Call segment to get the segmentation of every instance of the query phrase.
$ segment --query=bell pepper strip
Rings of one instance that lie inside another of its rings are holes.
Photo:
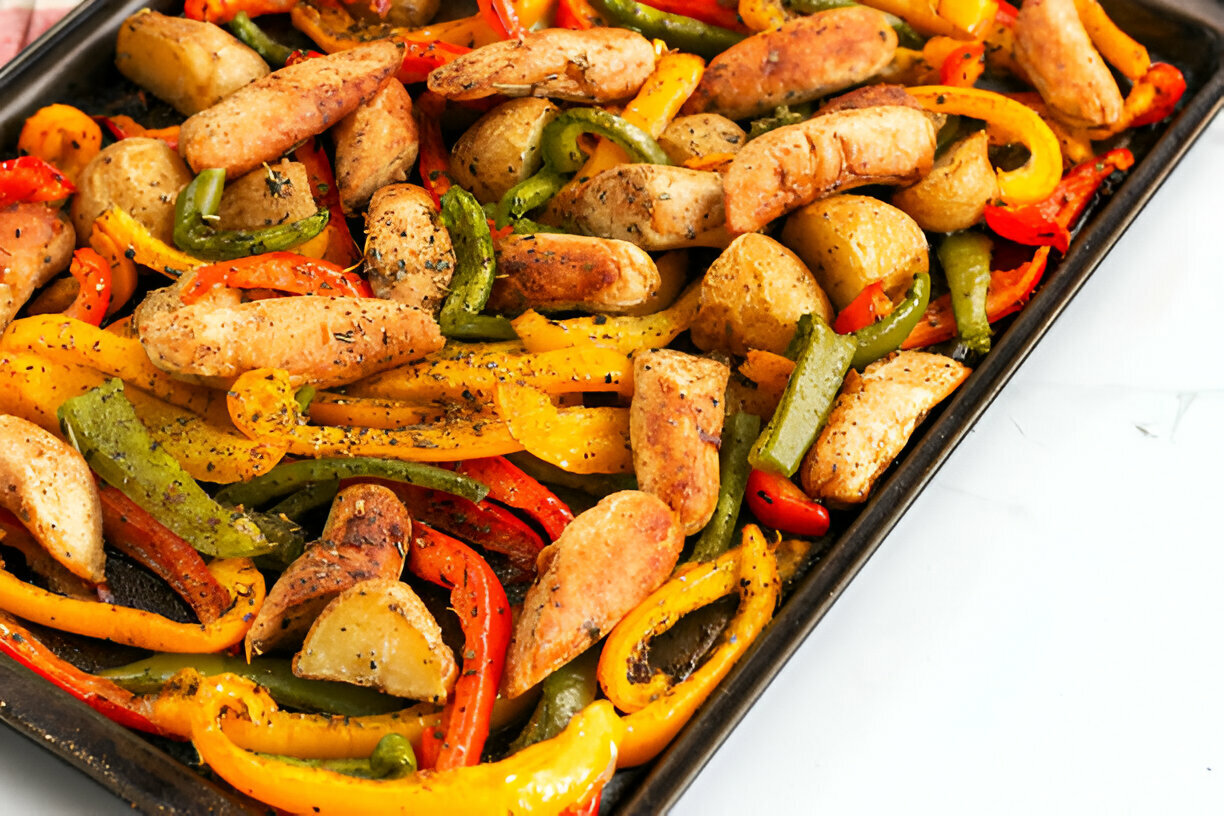
[[[313,198],[318,206],[327,208],[331,215],[324,233],[327,243],[321,257],[345,270],[354,266],[361,260],[362,255],[353,238],[340,204],[338,188],[330,162],[318,138],[311,138],[294,151],[294,159],[304,165],[310,182]]]
[[[30,572],[42,579],[50,590],[58,594],[85,600],[97,600],[100,587],[72,573],[52,556],[15,515],[6,509],[0,507],[0,543],[21,553]],[[0,567],[4,563],[0,557]]]
[[[330,217],[329,211],[324,209],[297,221],[254,230],[216,230],[207,222],[218,213],[225,181],[225,169],[211,168],[201,172],[177,196],[175,208],[174,241],[179,248],[205,260],[224,260],[287,249],[302,243],[319,234],[326,226]]]
[[[491,716],[511,635],[512,621],[509,605],[504,590],[489,566],[477,553],[456,539],[422,525],[414,525],[407,566],[415,576],[450,590],[451,604],[465,633],[462,670],[443,712],[444,728],[424,733],[422,749],[423,766],[443,771],[479,764],[484,744],[488,736]]]
[[[693,324],[700,304],[700,283],[689,286],[671,306],[661,312],[645,316],[600,316],[552,320],[530,309],[510,322],[528,352],[538,352],[587,345],[612,348],[626,355],[644,349],[665,347]]]
[[[795,366],[794,361],[782,355],[755,349],[749,349],[744,363],[740,365],[739,372],[755,386],[751,392],[752,398],[751,407],[743,407],[746,412],[758,414],[763,417],[772,416],[781,400]]]
[[[193,669],[206,678],[230,673],[259,684],[280,705],[311,712],[357,717],[392,713],[404,709],[404,701],[371,689],[338,681],[310,680],[294,676],[289,658],[254,657],[249,662],[243,657],[220,654],[193,654],[162,652],[135,662],[97,672],[97,676],[104,678],[133,693],[150,694],[160,691],[176,675],[184,669]]]
[[[450,293],[442,305],[438,318],[439,325],[444,336],[466,339],[513,339],[515,335],[508,320],[502,317],[481,314],[491,293],[496,267],[493,242],[484,211],[475,196],[456,186],[448,189],[441,199],[441,218],[451,236],[456,258],[454,275],[450,284]]]
[[[1019,13],[1019,9],[1007,0],[998,0],[998,7],[996,11],[995,18],[996,23],[1011,28],[1014,24]]]
[[[300,523],[303,517],[315,510],[329,506],[333,501],[339,489],[340,481],[334,479],[310,484],[286,497],[269,509],[268,514],[274,517],[285,517],[296,523]]]
[[[793,110],[789,105],[776,106],[770,115],[752,120],[748,132],[748,140],[750,141],[771,131],[804,121],[811,115],[812,108],[810,104],[805,103],[795,106]]]
[[[985,44],[980,41],[963,44],[945,58],[940,67],[940,82],[944,85],[959,87],[972,87],[981,76],[985,67]]]
[[[727,416],[719,451],[720,484],[717,503],[713,514],[694,546],[690,560],[695,562],[710,561],[720,556],[730,548],[749,478],[748,456],[760,432],[761,418],[753,414],[741,412]]]
[[[545,394],[534,389],[509,383],[500,383],[495,390],[495,405],[515,438],[530,454],[573,473],[631,473],[633,469],[632,453],[629,437],[629,409],[609,407],[557,409]]]
[[[226,591],[209,571],[198,552],[117,489],[103,484],[98,492],[101,503],[103,531],[109,543],[160,577],[189,605],[201,623],[207,624],[216,621],[230,605],[230,599]]]
[[[986,305],[991,275],[990,269],[992,242],[985,234],[974,232],[958,232],[947,236],[941,241],[937,253],[947,281],[960,341],[972,352],[985,355],[989,350],[991,333]]]
[[[634,609],[612,630],[601,654],[598,675],[605,694],[619,708],[630,713],[622,717],[620,731],[616,739],[618,768],[632,767],[648,762],[663,750],[727,674],[772,618],[779,594],[777,563],[758,526],[745,526],[742,545],[717,558],[681,572]],[[645,657],[648,641],[668,630],[684,615],[735,591],[740,595],[740,604],[720,643],[697,671],[679,683],[658,672],[646,683],[630,683],[630,670]]]
[[[949,22],[959,31],[970,35],[975,38],[979,37],[995,18],[998,6],[997,0],[938,0],[937,11],[940,17]]]
[[[351,425],[382,429],[398,429],[439,420],[446,414],[446,409],[437,406],[419,405],[396,400],[352,396],[320,391],[314,398],[307,409],[311,423],[318,425]]]
[[[229,485],[215,495],[218,501],[234,506],[241,505],[252,508],[270,503],[312,483],[336,479],[361,478],[375,478],[418,486],[476,501],[483,500],[489,489],[478,481],[458,473],[435,466],[389,459],[364,457],[301,460],[279,465],[263,475],[244,483]]]
[[[1012,171],[997,170],[1000,193],[1005,203],[1015,205],[1034,203],[1043,200],[1053,192],[1061,176],[1062,160],[1057,138],[1037,113],[1022,104],[997,93],[975,88],[958,88],[936,85],[910,87],[905,90],[928,111],[965,116],[985,120],[991,133],[1009,142],[1021,142],[1029,151],[1030,157],[1022,167]]]
[[[1186,89],[1186,81],[1179,69],[1167,63],[1154,63],[1142,78],[1134,83],[1124,102],[1123,115],[1109,127],[1087,130],[1088,135],[1094,140],[1108,139],[1127,129],[1154,123],[1162,120],[1172,114]]]
[[[485,485],[489,488],[488,499],[498,502],[526,514],[542,528],[550,541],[555,541],[574,517],[569,507],[550,490],[505,458],[500,456],[465,460],[456,464],[456,472]]]
[[[739,0],[737,7],[737,16],[741,19],[748,30],[755,33],[776,29],[785,23],[789,17],[786,9],[780,0]]]
[[[6,207],[12,204],[61,201],[76,192],[75,186],[65,174],[41,158],[32,155],[0,161],[0,207]]]
[[[85,672],[60,658],[10,615],[0,612],[0,652],[11,658],[118,724],[138,731],[166,736],[170,736],[150,718],[148,703],[110,681]]]
[[[849,334],[873,324],[879,319],[888,315],[892,310],[893,304],[884,292],[882,280],[877,280],[864,288],[837,316],[832,328],[839,334]]]
[[[158,129],[145,128],[130,116],[122,115],[110,116],[96,115],[91,118],[102,127],[116,140],[121,140],[134,137],[153,138],[160,139],[173,149],[177,150],[180,131],[180,126],[176,125]]]
[[[113,315],[129,301],[134,294],[137,286],[138,274],[134,262],[126,256],[108,236],[95,226],[91,231],[89,237],[89,246],[105,260],[109,268],[111,285],[110,300],[107,310],[107,316]]]
[[[605,25],[604,21],[597,11],[593,8],[587,0],[558,0],[554,23],[555,27],[573,30],[586,30],[591,28]]]
[[[442,198],[450,188],[452,183],[449,174],[449,154],[443,141],[441,131],[441,118],[446,102],[445,98],[430,91],[426,91],[415,100],[414,114],[417,118],[420,145],[418,167],[423,185],[433,200],[436,208],[442,209]]]
[[[480,13],[493,31],[499,35],[499,39],[522,39],[527,31],[519,19],[513,4],[508,0],[476,0]]]
[[[713,58],[745,38],[745,34],[705,23],[686,16],[664,12],[632,0],[592,0],[592,4],[611,25],[636,31],[649,39],[662,40],[671,48],[684,52],[696,54],[707,59]]]
[[[100,152],[102,136],[100,127],[93,119],[75,107],[62,104],[54,104],[38,110],[25,121],[18,139],[17,149],[19,153],[37,157],[56,167],[71,180],[77,180],[87,164]]]
[[[228,395],[231,417],[236,427],[251,439],[284,445],[290,454],[313,457],[336,456],[373,456],[423,462],[448,462],[460,459],[500,455],[524,449],[522,444],[515,440],[505,422],[483,418],[468,420],[449,420],[395,430],[342,426],[315,427],[305,425],[286,371],[258,368],[242,375],[235,381]]]
[[[774,474],[755,469],[748,475],[746,499],[750,510],[760,522],[781,532],[800,536],[819,537],[828,531],[830,524],[829,512],[825,506],[808,498],[804,492],[790,480]]]
[[[1133,165],[1134,157],[1126,148],[1119,148],[1072,168],[1063,178],[1050,196],[1039,202],[1015,207],[987,205],[985,215],[987,225],[998,235],[1021,244],[1052,247],[1065,254],[1069,248],[1071,230],[1107,178],[1115,172],[1128,170]]]
[[[1040,281],[1047,263],[1050,247],[1044,246],[1038,248],[1032,260],[1013,270],[992,270],[986,305],[988,320],[993,323],[1020,309],[1029,298]],[[930,302],[921,320],[901,345],[902,349],[922,348],[946,341],[958,335],[950,294]]]
[[[100,325],[108,310],[111,298],[111,266],[104,258],[91,248],[82,248],[75,251],[69,269],[71,276],[79,282],[78,292],[72,303],[63,313],[64,317],[77,320],[96,326]]]
[[[505,457],[530,476],[544,484],[557,486],[598,499],[619,491],[637,489],[637,479],[632,475],[579,474],[572,473],[523,451],[509,454]]]
[[[857,331],[852,336],[856,346],[850,365],[860,371],[872,362],[898,349],[922,319],[930,299],[930,276],[922,271],[915,276],[904,300],[884,319]]]
[[[1131,38],[1112,21],[1097,0],[1075,0],[1076,11],[1092,42],[1103,58],[1133,82],[1138,82],[1148,71],[1151,66],[1151,61],[1146,48]]]
[[[107,603],[84,601],[60,596],[19,580],[9,572],[0,569],[0,608],[30,622],[77,634],[150,650],[207,653],[219,651],[240,643],[264,599],[265,588],[263,578],[248,558],[214,560],[207,568],[232,597],[232,604],[222,617],[211,623],[180,623],[147,611]]]
[[[233,35],[253,50],[274,70],[284,67],[294,50],[275,41],[254,23],[246,11],[238,11],[229,21],[226,26]]]
[[[154,236],[142,225],[119,207],[111,207],[95,220],[95,228],[106,234],[127,257],[139,264],[154,270],[172,279],[176,279],[187,271],[207,265],[209,261],[197,258],[163,242]]]
[[[229,22],[238,12],[246,12],[250,17],[288,12],[298,0],[185,0],[183,15],[190,19],[219,24]]]
[[[543,682],[540,699],[527,723],[509,748],[509,753],[513,754],[537,743],[554,738],[566,728],[573,718],[594,701],[598,688],[596,673],[600,649],[592,647],[545,678]]]
[[[471,49],[438,40],[430,43],[404,42],[404,59],[397,74],[397,79],[404,84],[422,83],[427,81],[429,73],[435,69],[452,61],[463,54],[468,53]]]
[[[857,343],[854,337],[838,335],[818,318],[804,315],[796,335],[800,349],[793,372],[777,409],[756,442],[749,456],[752,467],[790,477],[796,472],[803,457],[823,426],[856,351]]]
[[[194,303],[214,288],[269,289],[292,294],[337,297],[373,297],[369,283],[356,274],[328,261],[306,257],[290,252],[271,252],[210,265],[198,269],[189,284],[180,291],[180,299],[185,304]]]
[[[691,18],[699,22],[725,29],[743,32],[748,31],[740,20],[735,5],[726,6],[715,0],[643,0],[643,4],[659,11]]]
[[[272,759],[286,764],[320,768],[351,777],[374,780],[381,779],[398,779],[407,777],[417,772],[416,759],[410,742],[399,734],[388,734],[381,739],[369,757],[336,759],[306,759],[283,755],[268,755]]]
[[[82,395],[63,401],[57,412],[66,437],[80,451],[94,471],[202,553],[216,557],[254,556],[270,552],[274,549],[254,524],[240,514],[226,510],[204,492],[175,459],[155,442],[139,419],[131,402],[125,397],[122,381],[114,379]]]

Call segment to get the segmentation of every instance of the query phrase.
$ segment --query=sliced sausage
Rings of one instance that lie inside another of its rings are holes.
[[[451,239],[428,193],[422,187],[406,184],[396,184],[381,188],[372,196],[366,216],[367,240],[365,254],[368,275],[374,294],[436,314],[446,297],[456,261]]]
[[[336,151],[336,175],[342,210],[351,215],[366,206],[375,191],[387,185],[405,180],[417,159],[419,146],[418,128],[412,113],[412,101],[403,84],[394,78],[389,80],[378,93],[339,122],[335,129]]]
[[[6,326],[36,290],[69,265],[75,245],[75,230],[61,212],[43,203],[19,203],[0,210],[0,329]]]

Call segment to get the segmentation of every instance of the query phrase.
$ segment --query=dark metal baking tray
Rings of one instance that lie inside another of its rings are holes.
[[[1130,144],[1138,160],[1128,177],[1077,234],[1065,259],[1048,271],[1040,290],[998,338],[994,348],[950,402],[926,422],[868,504],[850,521],[810,573],[799,584],[768,628],[666,752],[647,769],[618,775],[605,800],[605,812],[654,815],[670,808],[890,532],[920,492],[998,394],[1220,108],[1224,100],[1224,6],[1217,0],[1105,0],[1104,5],[1120,26],[1148,46],[1154,57],[1175,63],[1185,73],[1189,87],[1181,108],[1171,123],[1143,129]],[[247,813],[261,809],[202,777],[153,744],[115,724],[6,658],[0,661],[0,720],[76,767],[143,812],[198,814]],[[0,145],[10,156],[24,117],[51,101],[88,100],[122,81],[111,63],[115,33],[123,18],[144,6],[167,10],[176,4],[169,0],[92,0],[74,10],[17,59],[0,69]]]

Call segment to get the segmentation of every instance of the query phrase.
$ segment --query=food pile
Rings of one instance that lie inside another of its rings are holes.
[[[1023,307],[1104,183],[1132,165],[1128,134],[1172,115],[1186,82],[1115,26],[1095,0],[940,0],[740,0],[482,0],[476,16],[435,22],[438,1],[189,0],[181,18],[144,9],[120,26],[114,64],[144,94],[174,108],[181,123],[51,103],[26,120],[15,156],[0,165],[0,649],[126,727],[192,743],[213,775],[263,803],[294,813],[595,813],[612,772],[656,758],[768,624],[787,587],[818,558],[830,529],[866,500],[927,414],[967,378],[1006,316]],[[121,645],[103,663],[62,648],[64,634]],[[161,589],[162,602],[134,604],[126,587],[136,572]]]

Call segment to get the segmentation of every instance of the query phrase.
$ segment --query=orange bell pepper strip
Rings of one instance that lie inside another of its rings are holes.
[[[405,84],[423,83],[427,81],[428,75],[435,69],[472,50],[463,46],[455,45],[438,40],[430,43],[406,42],[404,46],[404,59],[397,75],[398,80]]]
[[[267,289],[298,295],[365,297],[372,297],[371,285],[358,275],[326,260],[309,258],[289,251],[277,251],[213,264],[197,269],[193,279],[180,291],[180,300],[185,304],[194,303],[214,288]]]
[[[107,316],[112,315],[125,305],[135,293],[138,280],[138,274],[134,262],[121,251],[112,240],[95,225],[91,230],[89,241],[90,247],[106,260],[110,268],[111,289],[110,304],[107,310]]]
[[[95,220],[95,228],[99,229],[113,241],[115,246],[137,263],[150,268],[175,280],[185,272],[208,264],[209,262],[191,256],[153,236],[146,228],[121,209],[113,206]]]
[[[307,409],[311,423],[317,425],[347,425],[391,430],[435,421],[445,416],[446,410],[437,406],[419,405],[397,400],[367,397],[359,397],[329,392],[319,392],[314,395]]]
[[[576,30],[584,30],[606,24],[599,13],[585,0],[558,0],[554,23],[555,27]]]
[[[207,624],[181,623],[147,611],[105,603],[84,601],[57,595],[20,580],[6,570],[0,570],[0,608],[28,621],[65,631],[149,650],[188,653],[216,652],[240,643],[264,600],[265,588],[263,577],[248,558],[214,560],[208,569],[231,596],[231,606],[219,619]]]
[[[777,562],[758,526],[745,526],[742,545],[713,561],[685,568],[634,609],[612,630],[601,654],[597,676],[606,695],[620,709],[629,713],[622,717],[617,741],[617,766],[622,768],[645,764],[659,754],[687,722],[772,618],[780,590]],[[651,639],[667,631],[684,615],[735,591],[740,594],[740,604],[720,644],[697,671],[679,683],[660,671],[644,683],[631,683],[629,665],[639,665]]]
[[[420,145],[418,158],[419,170],[423,185],[429,194],[437,209],[441,210],[441,198],[449,189],[452,183],[449,174],[449,154],[443,141],[441,131],[441,117],[447,101],[443,98],[429,90],[417,97],[412,114],[417,117]]]
[[[338,188],[330,162],[318,138],[311,138],[294,151],[294,158],[304,165],[310,182],[313,197],[318,207],[326,207],[331,215],[324,232],[327,243],[321,257],[328,261],[346,269],[355,265],[361,260],[362,255],[352,236],[340,204]]]
[[[183,15],[190,19],[220,24],[228,22],[239,12],[245,12],[252,18],[261,15],[283,13],[291,10],[296,4],[298,0],[185,0]]]
[[[1033,258],[1016,269],[992,271],[986,306],[988,320],[992,323],[1018,310],[1028,301],[1044,273],[1050,249],[1049,245],[1038,248]],[[912,332],[902,344],[901,349],[923,348],[951,339],[957,335],[957,328],[949,294],[930,302],[924,315]]]
[[[1097,0],[1075,0],[1076,11],[1092,42],[1103,58],[1133,82],[1140,81],[1152,65],[1147,49],[1123,32],[1109,17]]]
[[[96,122],[77,108],[62,104],[54,104],[42,108],[26,120],[19,136],[17,146],[19,153],[37,157],[51,164],[73,181],[77,181],[85,167],[101,150],[101,130]]]
[[[738,16],[749,31],[756,32],[761,32],[778,28],[787,21],[789,15],[779,0],[739,0],[737,7]]]
[[[527,31],[519,19],[516,11],[510,0],[476,0],[481,15],[493,31],[498,34],[500,39],[521,39]]]
[[[172,148],[177,150],[180,130],[180,126],[176,125],[164,128],[154,129],[145,128],[129,116],[119,115],[114,117],[104,116],[95,116],[91,118],[106,128],[111,135],[117,140],[134,137],[153,138],[159,139],[165,142]]]
[[[72,304],[64,311],[63,316],[72,319],[79,320],[94,326],[99,326],[107,312],[111,301],[111,268],[109,263],[99,254],[91,248],[83,248],[75,250],[69,269],[71,275],[79,284],[78,292]]]
[[[940,67],[940,80],[942,84],[959,87],[972,87],[983,73],[985,66],[985,44],[980,41],[963,44],[946,57]]]
[[[632,473],[633,463],[629,432],[629,412],[627,408],[602,407],[557,409],[545,394],[534,389],[506,382],[497,384],[495,391],[495,404],[514,438],[531,454],[572,473]]]

